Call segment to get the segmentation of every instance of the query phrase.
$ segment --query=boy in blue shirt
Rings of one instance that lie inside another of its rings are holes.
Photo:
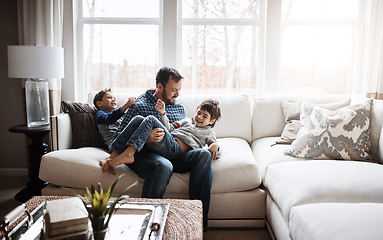
[[[134,104],[135,104],[136,97],[130,97],[127,102],[123,105],[117,109],[117,102],[115,97],[112,93],[111,88],[102,90],[95,95],[93,102],[95,106],[98,110],[95,114],[95,121],[98,126],[101,135],[103,139],[109,150],[110,150],[110,144],[112,143],[114,135],[121,122],[121,118],[126,110]]]

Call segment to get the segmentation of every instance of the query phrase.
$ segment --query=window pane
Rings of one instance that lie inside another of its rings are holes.
[[[198,89],[198,93],[211,93],[211,88],[216,93],[239,93],[250,92],[254,93],[256,86],[256,77],[258,53],[258,28],[251,26],[231,26],[198,25],[194,26],[183,26],[182,59],[182,72],[185,78],[184,89]]]
[[[159,18],[159,0],[82,0],[83,12],[83,17],[103,17],[107,18],[109,17],[118,18],[122,17],[135,18]]]
[[[182,0],[182,17],[185,18],[240,18],[253,19],[259,17],[259,6],[258,8],[259,1],[239,0],[231,1],[233,0],[211,0],[207,1],[199,0]]]
[[[121,25],[96,24],[94,25],[84,25],[84,71],[86,86],[85,92],[98,91],[105,88],[112,87],[115,92],[132,92],[136,91],[141,93],[143,89],[153,87],[153,78],[158,68],[158,26],[146,25]]]
[[[354,29],[350,27],[287,27],[283,35],[282,42],[281,72],[280,81],[280,91],[287,92],[338,93],[336,94],[349,93],[352,81],[354,59],[355,45],[356,38]]]
[[[287,19],[357,19],[359,14],[358,5],[359,0],[282,0],[282,18]]]

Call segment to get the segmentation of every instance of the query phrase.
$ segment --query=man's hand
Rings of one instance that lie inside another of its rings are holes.
[[[103,159],[105,160],[100,160],[99,163],[100,167],[101,165],[102,172],[106,172],[107,171],[114,175],[116,175],[115,171],[114,170],[109,164],[107,160],[108,159]]]
[[[217,156],[218,148],[219,150],[219,145],[216,143],[212,143],[208,148],[208,152],[209,150],[212,156],[212,160],[215,160]]]
[[[158,99],[157,104],[156,102],[155,109],[162,115],[166,114],[165,113],[165,104],[162,100]]]
[[[147,140],[147,142],[159,142],[163,139],[165,134],[164,129],[160,128],[156,128],[152,130]]]

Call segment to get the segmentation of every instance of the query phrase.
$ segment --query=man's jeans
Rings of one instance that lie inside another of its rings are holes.
[[[141,151],[145,144],[151,152],[155,152],[168,159],[173,159],[181,155],[181,148],[177,141],[170,133],[166,128],[156,117],[152,116],[143,117],[141,116],[135,116],[118,136],[114,140],[111,145],[111,150],[115,151],[119,154],[123,153],[129,145],[135,147],[137,151]],[[160,128],[164,129],[165,133],[164,138],[160,142],[156,142],[146,143],[147,140],[151,132],[154,128]]]
[[[163,198],[167,186],[173,173],[185,173],[190,172],[189,185],[189,198],[201,200],[203,204],[203,227],[205,232],[207,228],[209,207],[212,182],[212,174],[211,167],[212,157],[210,152],[205,149],[199,149],[191,150],[172,160],[169,160],[155,153],[145,151],[146,146],[143,151],[135,153],[135,161],[131,164],[127,164],[136,174],[145,180],[141,197],[146,198]]]

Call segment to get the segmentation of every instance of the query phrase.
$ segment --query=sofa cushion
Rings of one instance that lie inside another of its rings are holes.
[[[72,148],[91,147],[95,147],[106,148],[104,141],[103,141],[96,124],[94,121],[94,113],[96,112],[96,108],[86,103],[83,103],[71,101],[62,101],[61,105],[63,112],[67,113],[70,115],[72,131]]]
[[[319,160],[307,160],[305,161],[294,161],[270,165],[268,168],[267,175],[264,184],[272,197],[280,209],[286,221],[289,222],[290,212],[293,206],[297,206],[314,203],[328,202],[347,203],[361,203],[366,202],[383,203],[383,165],[374,163],[355,161]]]
[[[300,110],[299,108],[301,101],[281,101],[281,106],[284,117],[286,124],[281,135],[281,138],[276,141],[276,143],[286,144],[290,144],[297,138],[297,134],[301,127],[300,118]],[[317,105],[321,107],[332,111],[346,106],[350,104],[350,99],[345,99],[339,102],[320,104]]]
[[[314,159],[334,159],[357,160],[372,160],[368,152],[370,145],[370,117],[371,99],[357,104],[341,108],[335,111],[328,110],[311,103],[305,102],[300,105],[301,119],[301,128],[298,133],[297,139],[293,141],[291,148],[284,152],[293,156]]]
[[[382,164],[383,164],[383,141],[379,144],[379,139],[382,138],[381,132],[383,121],[383,100],[373,100],[373,102],[371,110],[371,119],[370,134],[371,144],[370,155],[371,155],[373,159],[379,159],[376,161]],[[379,157],[379,152],[381,153]],[[379,146],[382,146],[382,147],[379,148]]]
[[[193,95],[187,95],[181,94],[177,99],[177,101],[183,104],[186,110],[187,117],[193,117],[197,107],[204,99],[211,98],[219,101],[221,110],[222,116],[213,129],[215,132],[217,138],[236,137],[246,139],[250,144],[251,140],[251,98],[249,95],[229,94],[231,95],[215,94]],[[117,105],[121,106],[132,94],[115,93],[117,100]],[[95,93],[88,93],[88,103],[92,103]]]
[[[267,138],[261,138],[256,140],[251,144],[251,148],[255,159],[258,164],[261,173],[262,181],[264,181],[267,174],[267,170],[269,166],[275,164],[283,162],[296,161],[303,161],[307,160],[303,158],[299,158],[284,154],[284,151],[290,147],[290,145],[282,144],[274,144],[280,137],[269,137]]]
[[[88,147],[86,148],[72,149],[49,152],[42,157],[40,172],[39,177],[43,180],[55,185],[76,188],[83,188],[88,187],[101,181],[103,186],[109,186],[119,174],[125,173],[125,175],[116,187],[116,192],[120,192],[127,186],[139,179],[135,173],[125,165],[115,166],[116,176],[109,173],[102,173],[100,166],[98,164],[99,160],[104,159],[110,154],[99,148]],[[220,158],[212,161],[212,172],[213,176],[212,193],[218,193],[233,192],[249,190],[256,188],[261,184],[261,179],[258,166],[254,159],[250,148],[246,140],[239,138],[226,138],[217,140],[222,152]],[[166,194],[182,193],[187,196],[189,189],[189,173],[181,174],[174,173],[166,190]],[[142,189],[142,184],[134,188],[129,194],[133,196],[139,197]]]
[[[246,140],[250,143],[251,141],[251,97],[247,95],[220,95],[181,95],[178,99],[179,102],[183,104],[187,112],[187,117],[193,117],[195,113],[197,106],[205,99],[210,98],[215,99],[219,101],[222,115],[218,121],[213,129],[215,132],[217,138],[228,138],[232,137],[237,138],[242,138]]]
[[[39,178],[50,183],[58,186],[84,189],[91,186],[92,184],[96,186],[99,181],[105,187],[110,186],[119,175],[126,174],[120,180],[115,189],[116,193],[120,192],[128,186],[139,179],[137,175],[125,165],[121,165],[114,168],[117,175],[113,175],[109,173],[103,173],[98,163],[100,159],[104,159],[110,155],[103,149],[91,147],[85,147],[83,148],[62,150],[50,152],[42,156],[39,175]],[[140,196],[142,185],[140,186],[136,186],[130,190],[129,195]],[[69,190],[67,195],[73,195]]]
[[[383,203],[322,203],[320,204],[310,204],[293,207],[291,211],[290,222],[290,237],[295,240],[320,239],[342,240],[355,239],[361,239],[378,240],[383,239],[383,228],[381,227],[383,216]]]

